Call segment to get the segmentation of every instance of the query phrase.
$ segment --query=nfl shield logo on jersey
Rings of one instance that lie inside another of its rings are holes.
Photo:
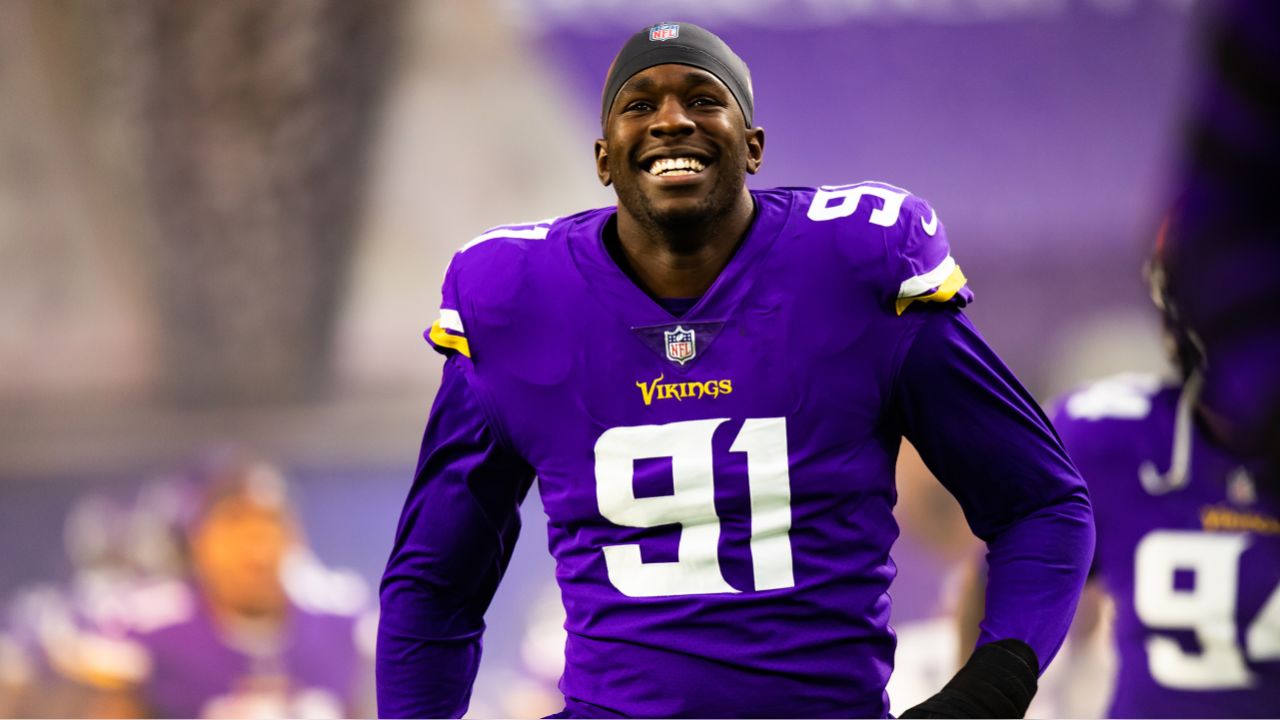
[[[692,359],[696,354],[695,332],[691,329],[687,330],[678,325],[674,330],[664,331],[666,354],[667,359],[682,365]]]
[[[665,23],[653,26],[650,30],[650,41],[663,41],[679,38],[679,24]]]

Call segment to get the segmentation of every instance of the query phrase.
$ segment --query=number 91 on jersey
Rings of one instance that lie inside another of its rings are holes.
[[[676,562],[643,562],[638,544],[618,544],[603,547],[609,580],[622,594],[633,597],[662,597],[741,592],[726,582],[718,553],[721,524],[715,505],[714,433],[729,418],[720,418],[608,429],[595,444],[595,472],[597,503],[602,517],[619,526],[645,528],[678,524],[681,528]],[[751,520],[750,551],[756,591],[793,587],[794,583],[791,540],[791,502],[786,419],[780,418],[747,418],[734,439],[729,452],[746,454]],[[638,498],[635,489],[635,462],[646,459],[670,459],[673,491],[666,495]]]

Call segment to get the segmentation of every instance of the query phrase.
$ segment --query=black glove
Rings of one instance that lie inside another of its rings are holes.
[[[984,645],[978,648],[963,667],[941,691],[922,703],[903,712],[900,718],[1023,718],[1036,691],[1040,665],[1034,652],[1025,642],[1013,639],[1005,639]]]

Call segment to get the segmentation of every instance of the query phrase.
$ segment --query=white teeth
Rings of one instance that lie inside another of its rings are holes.
[[[705,165],[697,159],[686,157],[678,158],[660,158],[652,162],[649,170],[651,174],[659,176],[664,175],[686,175],[695,174],[705,169]]]

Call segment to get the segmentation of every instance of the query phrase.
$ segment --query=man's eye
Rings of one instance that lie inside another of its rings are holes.
[[[652,109],[652,104],[647,101],[634,101],[627,104],[624,108],[624,112],[645,111]]]
[[[690,101],[690,105],[695,107],[716,106],[720,105],[721,103],[713,98],[703,96],[699,96]]]

